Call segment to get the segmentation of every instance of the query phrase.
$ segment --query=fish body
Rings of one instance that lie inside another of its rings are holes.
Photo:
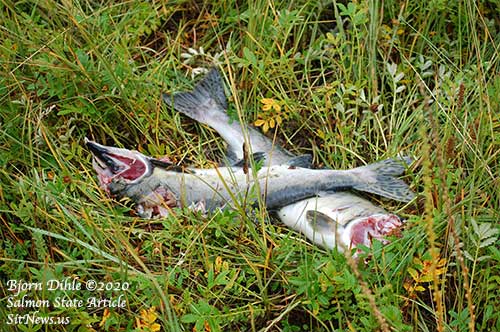
[[[240,123],[236,121],[231,121],[227,113],[227,102],[222,81],[220,74],[217,70],[213,69],[196,85],[193,91],[189,92],[183,92],[172,95],[164,93],[162,97],[166,104],[173,107],[178,111],[198,122],[207,125],[217,131],[228,145],[228,157],[229,161],[243,160],[243,144],[248,141],[253,152],[264,152],[267,154],[264,164],[268,165],[275,164],[285,164],[291,159],[296,158],[293,154],[276,145],[268,138],[255,129],[251,127],[246,128],[247,136],[244,132]],[[245,140],[245,135],[249,139]]]
[[[348,191],[344,190],[333,193],[326,193],[285,205],[277,210],[277,215],[285,225],[304,234],[313,243],[329,248],[337,247],[340,251],[359,244],[370,246],[372,238],[380,239],[389,234],[397,232],[402,223],[399,217]],[[221,77],[216,69],[212,69],[195,87],[193,91],[174,94],[163,94],[163,100],[170,106],[189,117],[214,129],[227,142],[228,155],[240,159],[244,158],[242,146],[245,141],[245,134],[241,124],[236,122],[231,122],[227,113],[227,103]],[[274,165],[285,164],[309,167],[310,159],[304,156],[297,157],[288,151],[276,145],[268,138],[253,128],[247,127],[248,141],[253,152],[263,153],[267,156],[265,160],[265,165]],[[394,186],[390,185],[385,188],[385,191],[398,190],[399,185]],[[408,201],[413,195],[405,195]],[[308,182],[308,177],[303,179]]]
[[[306,199],[286,206],[280,209],[277,214],[284,224],[293,229],[302,233],[313,243],[331,249],[336,247],[341,252],[361,244],[369,247],[373,238],[384,241],[384,237],[391,234],[397,234],[402,223],[398,216],[389,213],[380,207],[376,206],[367,200],[348,192],[338,192],[322,196]]]
[[[278,209],[289,204],[327,192],[334,192],[352,189],[380,194],[387,197],[404,201],[412,200],[413,194],[404,182],[394,177],[402,173],[406,160],[389,159],[369,165],[348,170],[338,170],[324,169],[316,170],[285,165],[264,166],[258,171],[247,172],[241,167],[223,167],[208,169],[199,169],[191,168],[181,169],[165,162],[148,157],[136,151],[105,146],[86,139],[86,144],[93,154],[93,163],[103,187],[114,196],[131,198],[135,203],[143,207],[148,206],[162,205],[166,202],[175,201],[175,206],[204,206],[209,210],[241,203],[249,193],[254,196],[252,203],[260,196],[264,201],[268,209]],[[393,187],[393,191],[387,191],[386,187]]]

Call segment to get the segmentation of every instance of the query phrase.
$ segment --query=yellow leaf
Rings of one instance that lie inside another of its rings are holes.
[[[423,282],[430,282],[434,279],[433,278],[432,274],[428,274],[421,276],[420,281]]]
[[[418,257],[414,257],[413,262],[414,264],[418,265],[423,266],[424,264]]]
[[[277,115],[276,118],[275,118],[278,125],[281,125],[282,121],[282,117],[279,115]]]
[[[263,125],[267,122],[262,119],[257,119],[254,123],[254,125],[258,127]]]
[[[425,288],[419,285],[418,284],[415,288],[414,286],[414,290],[417,291],[422,292],[420,291],[425,291]]]
[[[275,121],[272,117],[270,120],[269,118],[269,126],[270,128],[274,128],[275,126]]]
[[[322,139],[324,140],[326,135],[325,134],[320,128],[317,132],[318,136]]]
[[[109,308],[105,308],[101,322],[99,323],[99,327],[101,327],[105,324],[106,320],[110,317],[111,314],[110,313]]]
[[[272,106],[276,112],[280,112],[281,110],[281,106],[277,103],[275,102]]]
[[[150,326],[150,330],[153,332],[157,332],[160,331],[161,327],[158,323],[155,323]]]
[[[154,323],[158,316],[156,313],[156,309],[155,306],[153,306],[147,311],[147,315],[144,317],[146,322],[149,324],[150,324]]]
[[[419,274],[416,270],[412,268],[408,268],[407,270],[410,275],[413,279],[414,281],[418,282],[419,280]]]
[[[141,309],[140,311],[140,315],[142,319],[143,318],[147,316],[147,311],[145,309]]]
[[[265,122],[263,126],[263,132],[266,133],[267,133],[269,129],[269,125],[268,122]]]
[[[136,319],[136,328],[138,329],[142,329],[143,325],[141,321],[138,317],[134,318]]]
[[[274,102],[275,103],[274,99],[270,98],[265,98],[261,99],[261,101],[262,105],[263,103],[262,109],[265,110],[270,110],[273,106]]]
[[[264,98],[260,100],[263,105],[261,109],[267,111],[273,109],[277,112],[279,113],[281,110],[281,106],[278,102],[271,98]]]
[[[221,268],[223,261],[221,256],[217,256],[215,260],[215,271],[219,272]]]

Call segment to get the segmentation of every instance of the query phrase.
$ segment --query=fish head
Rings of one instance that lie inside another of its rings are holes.
[[[105,191],[110,192],[110,184],[114,182],[118,182],[125,186],[139,183],[145,178],[151,175],[154,166],[151,162],[150,158],[136,151],[113,147],[105,146],[89,140],[85,138],[85,143],[93,155],[93,167],[97,173],[100,184]]]
[[[347,237],[344,241],[344,243],[348,244],[350,248],[354,247],[360,244],[370,247],[373,239],[381,240],[384,244],[388,244],[387,236],[393,235],[400,236],[400,230],[403,224],[399,217],[393,214],[382,214],[375,214],[357,219],[351,222],[343,235]]]
[[[85,144],[89,149],[93,156],[93,167],[97,173],[99,182],[102,189],[112,196],[120,198],[127,197],[131,199],[135,204],[135,209],[138,215],[145,218],[150,218],[167,215],[167,209],[176,205],[177,200],[174,194],[167,189],[162,187],[157,179],[153,176],[155,167],[158,166],[168,167],[173,165],[164,159],[160,160],[152,158],[146,156],[137,151],[107,146],[85,139]]]

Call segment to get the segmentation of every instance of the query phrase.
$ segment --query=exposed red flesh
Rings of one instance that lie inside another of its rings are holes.
[[[373,238],[380,240],[389,235],[397,235],[402,224],[399,218],[395,215],[377,215],[368,217],[356,223],[351,230],[351,247],[361,244],[369,247]]]
[[[146,165],[142,162],[138,161],[135,159],[129,158],[114,154],[109,154],[109,155],[118,160],[119,160],[129,166],[130,168],[118,174],[122,177],[129,180],[134,180],[138,178],[143,175],[146,170]]]

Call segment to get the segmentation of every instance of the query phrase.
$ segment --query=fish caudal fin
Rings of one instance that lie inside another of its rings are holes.
[[[172,95],[165,93],[162,94],[162,98],[165,103],[176,110],[197,121],[208,125],[216,112],[219,116],[224,113],[227,108],[227,100],[224,91],[223,81],[217,69],[213,68],[208,73],[195,87],[192,91],[177,93]]]
[[[363,183],[353,186],[354,189],[371,193],[399,201],[405,202],[409,202],[415,197],[415,193],[411,191],[408,185],[400,179],[395,178],[403,173],[408,165],[413,161],[411,157],[402,157],[400,158],[388,159],[365,166],[359,167],[353,170],[354,173],[364,179]]]

